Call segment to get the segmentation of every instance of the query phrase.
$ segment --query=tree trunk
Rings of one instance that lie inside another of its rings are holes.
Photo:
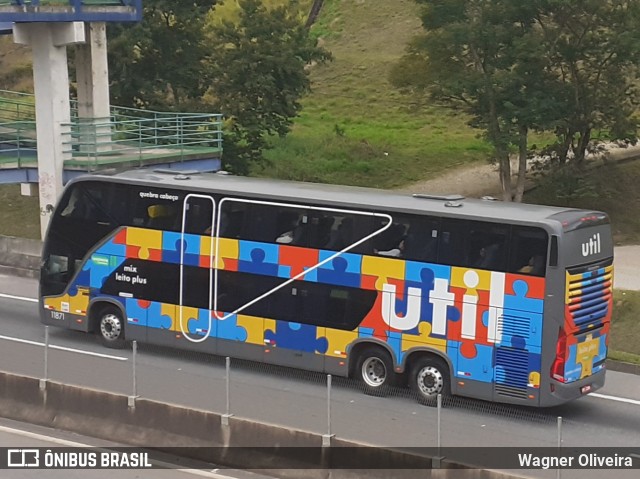
[[[528,128],[522,125],[519,127],[518,146],[518,171],[516,187],[514,199],[515,202],[522,202],[525,186],[527,162]]]
[[[500,179],[502,190],[502,197],[504,202],[511,202],[513,198],[511,180],[511,165],[508,150],[505,148],[496,147],[496,154],[498,158]]]
[[[567,128],[565,131],[565,135],[562,142],[561,149],[558,154],[558,158],[560,166],[566,164],[569,150],[572,144],[573,138],[576,132],[571,128]]]
[[[575,160],[577,164],[582,164],[586,156],[586,152],[588,145],[590,141],[591,129],[590,127],[585,127],[580,131],[580,136],[577,147],[575,153]]]

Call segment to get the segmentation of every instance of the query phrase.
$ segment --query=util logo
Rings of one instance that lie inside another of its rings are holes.
[[[582,250],[582,255],[586,257],[587,256],[601,253],[601,248],[600,233],[598,233],[593,235],[589,240],[581,244]]]
[[[398,296],[396,286],[385,282],[382,293],[382,318],[388,326],[401,331],[407,331],[417,327],[422,318],[423,298],[424,291],[419,288],[409,287],[403,296],[407,307],[402,315],[396,311]],[[431,305],[432,326],[431,335],[446,336],[448,319],[447,308],[454,306],[455,302],[455,294],[449,290],[449,280],[444,278],[435,278],[433,288],[428,293],[428,301]],[[479,296],[470,292],[479,286],[479,277],[477,272],[470,270],[465,272],[463,281],[469,292],[463,296],[461,316],[461,337],[467,339],[476,339],[477,317]],[[490,278],[488,321],[487,327],[488,341],[494,343],[501,341],[502,333],[498,325],[504,303],[505,279],[504,273],[492,272]]]

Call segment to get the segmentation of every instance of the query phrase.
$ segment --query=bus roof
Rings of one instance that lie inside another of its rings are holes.
[[[470,199],[459,196],[438,196],[416,195],[389,190],[349,186],[323,184],[236,176],[227,174],[213,173],[181,172],[177,170],[156,170],[138,169],[112,175],[91,175],[78,178],[79,181],[94,180],[143,185],[151,187],[164,187],[195,192],[214,192],[222,194],[275,201],[329,205],[342,208],[359,209],[368,209],[409,213],[433,214],[437,216],[502,221],[513,223],[544,223],[550,220],[555,221],[584,216],[589,211],[576,209],[477,199]]]

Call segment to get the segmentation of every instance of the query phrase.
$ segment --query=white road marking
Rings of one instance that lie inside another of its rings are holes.
[[[60,446],[79,448],[96,448],[96,446],[53,437],[13,428],[0,425],[0,432],[22,436],[32,439],[62,445]],[[182,469],[176,468],[180,471],[189,474],[212,479],[235,479],[231,476],[224,475],[216,472],[211,472],[203,470],[187,469]],[[164,468],[171,469],[176,469],[175,465],[161,461],[156,460],[152,460],[152,462]],[[97,449],[109,449],[104,447],[97,447]]]
[[[49,345],[49,348],[59,350],[102,358],[111,359],[122,361],[126,361],[129,359],[127,357],[123,357],[104,354],[71,348],[64,347],[55,345]],[[4,340],[26,344],[37,346],[44,347],[44,343],[28,340],[1,335],[0,336],[0,340]]]
[[[4,298],[17,300],[31,302],[37,303],[39,299],[25,297],[19,296],[10,295],[2,293],[0,293],[0,298]]]
[[[590,393],[589,396],[592,397],[620,402],[636,405],[640,406],[640,400],[629,399],[627,398],[622,398],[614,396],[605,395],[597,393]]]
[[[50,345],[51,348],[72,352],[106,358],[126,361],[128,358],[107,355],[57,346]],[[640,405],[640,400],[637,400],[606,395],[595,393],[590,393],[589,396],[602,399],[636,405]],[[9,295],[0,293],[0,298],[5,298],[31,302],[38,302],[38,299]],[[37,342],[8,337],[0,335],[0,339],[2,339],[29,344],[41,346],[45,344]]]

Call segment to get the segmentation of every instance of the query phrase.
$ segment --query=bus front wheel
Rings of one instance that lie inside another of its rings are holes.
[[[417,395],[418,401],[423,404],[432,405],[436,405],[439,394],[445,397],[451,394],[449,370],[444,361],[436,357],[426,356],[418,359],[411,369],[410,380],[410,386]]]
[[[100,336],[101,342],[107,347],[117,349],[121,349],[125,346],[124,333],[124,321],[122,313],[117,309],[113,307],[109,307],[102,310],[99,315],[98,331]]]
[[[381,348],[374,347],[370,347],[363,350],[358,357],[356,372],[357,376],[363,384],[365,388],[365,393],[378,396],[386,394],[394,382],[395,374],[391,358],[389,354]]]

